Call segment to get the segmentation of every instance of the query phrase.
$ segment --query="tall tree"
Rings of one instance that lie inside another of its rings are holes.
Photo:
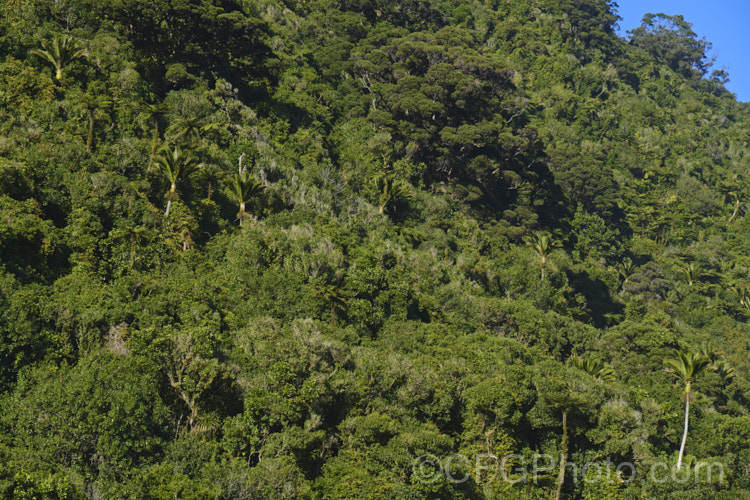
[[[708,57],[707,53],[711,48],[711,44],[704,39],[696,39],[696,33],[692,31],[692,24],[688,22],[680,15],[670,16],[663,13],[654,14],[650,13],[643,17],[641,26],[629,32],[632,44],[645,50],[655,57],[658,61],[669,66],[673,70],[687,77],[702,77],[714,61]]]
[[[210,356],[211,338],[210,333],[200,328],[172,333],[166,343],[163,358],[163,364],[170,385],[187,409],[187,428],[193,432],[201,432],[203,426],[201,420],[201,399],[221,375],[222,369],[218,360]]]
[[[681,381],[684,385],[684,391],[682,399],[685,403],[685,413],[684,430],[679,452],[677,466],[678,471],[681,467],[688,432],[689,412],[690,402],[694,400],[694,395],[692,391],[692,382],[699,376],[712,368],[712,364],[710,358],[698,351],[681,351],[677,351],[677,358],[663,361],[667,366],[666,370],[671,373]]]
[[[556,393],[541,393],[540,396],[546,403],[550,407],[560,411],[562,420],[561,421],[562,428],[560,464],[556,486],[555,500],[560,500],[565,478],[565,472],[569,451],[568,417],[570,412],[587,405],[586,399],[569,390]]]
[[[589,379],[576,370],[570,369],[550,360],[546,360],[537,364],[534,380],[538,395],[538,406],[540,421],[546,420],[550,425],[556,419],[561,417],[562,432],[560,442],[560,457],[555,496],[556,500],[561,499],[565,478],[565,471],[568,458],[570,454],[570,418],[575,415],[580,425],[581,419],[586,420],[586,409],[597,405],[603,394],[602,388],[597,384],[591,384]]]

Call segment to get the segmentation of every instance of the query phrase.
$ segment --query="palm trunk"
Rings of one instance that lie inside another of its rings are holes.
[[[730,224],[735,217],[738,211],[740,204],[740,203],[738,200],[735,204],[733,213],[728,221],[728,224]]]
[[[168,218],[170,210],[173,197],[176,190],[176,186],[175,183],[172,183],[169,191],[167,197],[168,200],[165,212],[165,218]]]
[[[555,499],[560,500],[562,487],[564,482],[566,464],[567,462],[568,446],[567,419],[567,408],[565,408],[562,415],[563,417],[562,423],[563,429],[563,433],[561,447],[561,459],[560,468],[557,481],[557,489]]]
[[[58,83],[62,82],[62,78],[63,76],[62,71],[62,67],[58,67],[60,66],[56,67],[56,71],[55,78]]]
[[[677,470],[680,470],[681,467],[688,430],[689,405],[689,399],[686,399],[685,419],[684,426],[684,430],[681,444],[679,452],[677,466]]]
[[[135,235],[131,234],[130,256],[130,260],[129,267],[132,270],[134,264],[135,254]]]
[[[157,151],[159,138],[159,128],[157,122],[154,125],[154,130],[152,138],[152,148],[148,166],[147,168],[147,172],[150,172],[154,162]]]
[[[94,135],[94,128],[95,122],[94,111],[91,109],[89,119],[89,128],[87,142],[87,149],[90,154],[92,152]]]
[[[241,227],[242,226],[243,220],[245,217],[245,204],[246,203],[242,202],[240,204],[240,210],[238,215],[239,219],[239,223]]]

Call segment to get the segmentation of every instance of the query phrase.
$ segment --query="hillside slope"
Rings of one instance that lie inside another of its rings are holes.
[[[0,497],[9,498],[508,498],[733,498],[750,493],[749,318],[750,314],[749,110],[725,89],[727,73],[710,69],[706,48],[681,17],[650,16],[626,41],[615,34],[616,6],[609,0],[320,0],[154,0],[0,0],[0,447]]]

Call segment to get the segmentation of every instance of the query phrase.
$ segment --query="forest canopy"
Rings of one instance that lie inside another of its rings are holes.
[[[611,0],[319,0],[58,0],[0,0],[0,497],[20,499],[511,498],[736,498],[750,494],[750,367],[749,108],[724,87],[730,74],[712,69],[709,40],[699,39],[683,16],[652,12],[625,38],[616,35],[617,5]]]

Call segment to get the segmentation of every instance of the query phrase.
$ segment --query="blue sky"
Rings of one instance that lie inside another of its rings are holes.
[[[750,0],[614,0],[618,3],[617,11],[621,18],[619,36],[626,36],[626,31],[638,27],[644,14],[649,13],[664,13],[668,15],[683,15],[686,21],[692,23],[692,28],[699,38],[705,37],[713,46],[710,54],[717,56],[713,69],[727,69],[730,81],[726,86],[730,91],[736,94],[739,101],[746,102],[750,101]]]

